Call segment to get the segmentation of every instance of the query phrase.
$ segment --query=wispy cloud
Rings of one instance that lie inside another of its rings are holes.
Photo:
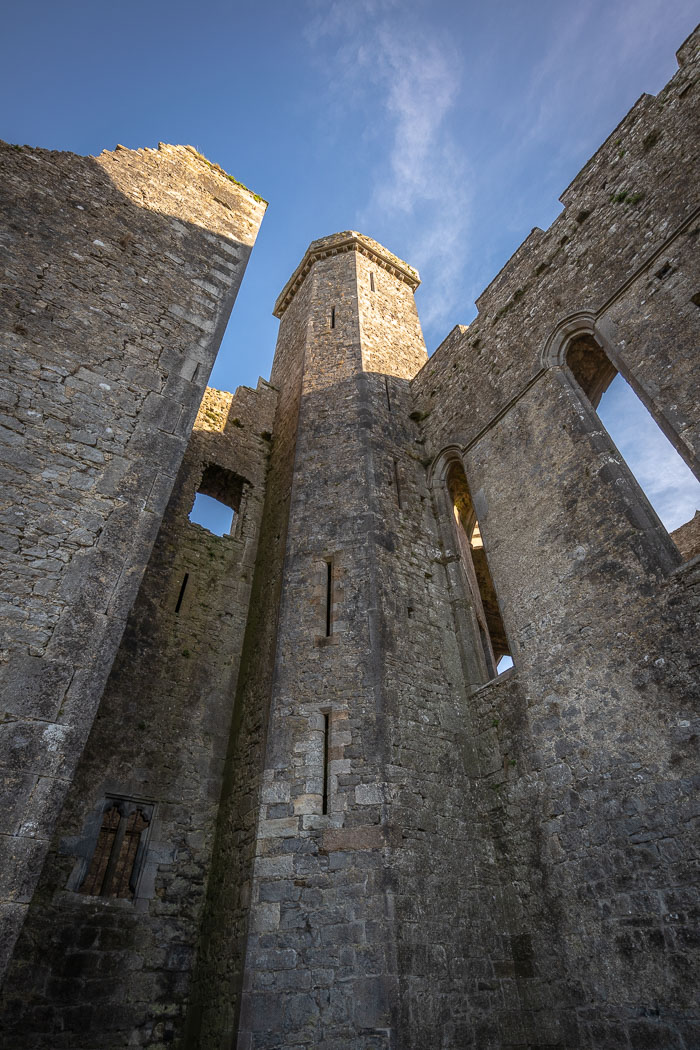
[[[626,104],[631,105],[643,90],[651,92],[661,87],[673,70],[673,51],[682,38],[689,14],[697,0],[678,0],[671,6],[664,0],[618,0],[613,4],[596,0],[586,0],[574,9],[563,8],[552,17],[542,55],[533,64],[526,96],[531,119],[524,131],[521,145],[550,136],[554,128],[566,128],[564,146],[570,152],[575,149],[577,136],[581,136],[587,147],[587,124],[577,129],[567,117],[576,109],[575,100],[584,98],[586,111],[595,122],[601,110],[607,111],[608,98],[618,96],[621,79],[630,67],[646,67],[650,80],[646,83],[637,83]],[[660,32],[669,40],[668,50],[659,49],[658,39]],[[625,115],[622,107],[614,115],[619,120]],[[663,62],[653,60],[660,50]]]
[[[456,105],[462,72],[462,60],[449,42],[394,0],[364,0],[351,4],[335,1],[315,11],[305,35],[317,50],[331,45],[333,77],[337,88],[340,75],[344,91],[352,93],[371,85],[373,118],[377,142],[386,143],[377,149],[366,202],[356,218],[362,230],[385,241],[388,247],[403,253],[429,284],[429,294],[421,309],[424,323],[451,326],[459,312],[459,296],[466,260],[465,241],[470,219],[471,197],[469,170],[465,154],[448,129],[448,119]]]

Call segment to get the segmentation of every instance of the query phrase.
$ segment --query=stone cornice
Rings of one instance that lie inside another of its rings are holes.
[[[372,259],[378,265],[406,284],[415,292],[420,282],[418,272],[390,252],[377,242],[355,231],[345,231],[312,242],[301,261],[285,285],[276,302],[273,312],[274,316],[281,318],[314,264],[318,260],[352,251],[356,251]]]

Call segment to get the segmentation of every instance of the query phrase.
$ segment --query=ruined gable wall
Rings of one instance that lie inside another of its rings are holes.
[[[657,98],[643,97],[564,194],[565,210],[548,231],[534,231],[479,300],[479,317],[451,334],[412,383],[429,457],[453,446],[463,458],[515,662],[515,671],[472,694],[477,751],[501,753],[484,780],[495,802],[475,818],[495,851],[502,880],[512,887],[509,909],[515,959],[512,979],[531,1042],[568,1046],[693,1045],[697,1038],[692,992],[696,848],[690,828],[697,741],[694,627],[698,596],[697,562],[684,564],[567,371],[557,349],[582,320],[592,328],[691,461],[697,449],[697,409],[693,402],[699,320],[697,246],[700,228],[692,192],[697,183],[697,33],[680,51],[681,70]],[[431,473],[434,500],[441,496],[438,466]]]
[[[207,389],[156,544],[65,807],[6,981],[1,1029],[13,1047],[80,1048],[169,1045],[179,1035],[189,988],[210,864],[239,664],[260,530],[276,394],[261,380],[257,391],[241,387],[234,395]],[[149,800],[156,804],[143,872],[134,901],[87,896],[77,892],[94,848],[103,800],[108,793]],[[213,463],[246,479],[241,506],[230,536],[217,537],[187,518],[204,468]],[[189,579],[178,607],[185,572]]]
[[[698,145],[697,31],[678,51],[680,70],[657,97],[643,96],[561,196],[565,209],[546,232],[536,228],[477,300],[479,314],[473,323],[450,334],[416,378],[412,388],[422,410],[431,410],[431,391],[440,383],[439,409],[428,426],[433,444],[440,447],[455,439],[466,445],[539,374],[556,326],[581,311],[608,322],[603,326],[619,344],[618,353],[643,388],[648,383],[648,396],[659,416],[669,419],[691,453],[698,454],[687,372],[696,307],[692,300],[698,291],[689,259],[697,242],[695,215]],[[671,348],[677,348],[673,369],[668,367]],[[671,270],[661,277],[655,276],[668,262]],[[462,408],[465,396],[471,406],[467,417]],[[625,287],[632,280],[638,293]]]
[[[1,687],[5,721],[0,739],[5,797],[1,809],[3,953],[9,952],[30,898],[52,828],[89,728],[165,508],[218,345],[264,211],[264,204],[186,147],[104,153],[98,159],[3,145],[2,394],[2,539],[6,568],[3,578]]]

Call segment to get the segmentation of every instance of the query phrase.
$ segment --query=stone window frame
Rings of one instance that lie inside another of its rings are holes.
[[[648,553],[657,569],[666,575],[678,568],[682,559],[679,551],[585,392],[566,361],[571,343],[583,336],[591,337],[605,354],[612,366],[626,381],[662,431],[696,476],[698,472],[692,455],[669,421],[660,410],[651,394],[635,375],[617,349],[612,323],[587,311],[580,311],[568,317],[560,323],[546,342],[541,357],[543,369],[552,372],[574,404],[592,449],[606,452],[611,467],[609,483],[615,485],[626,506],[627,518],[643,533]]]
[[[344,564],[343,552],[339,550],[323,549],[315,559],[312,589],[312,608],[317,624],[317,630],[314,639],[316,646],[323,647],[338,644],[344,629],[344,624],[339,614],[343,598],[343,586]],[[328,564],[332,565],[332,581],[330,617],[331,630],[329,635],[325,631],[328,585]]]
[[[482,639],[479,618],[473,604],[467,573],[469,569],[464,566],[447,481],[449,470],[457,462],[463,470],[468,487],[472,490],[464,452],[459,444],[451,444],[443,448],[433,461],[428,472],[428,486],[433,499],[440,538],[445,555],[443,560],[452,604],[458,642],[465,681],[470,692],[501,680],[496,668],[492,674],[488,663]],[[498,581],[489,561],[489,566],[502,620],[506,623],[503,607],[498,597]],[[515,659],[512,655],[514,666],[502,674],[510,677],[515,671]],[[488,562],[488,548],[482,532],[485,556]],[[506,633],[510,639],[513,633],[506,626]]]
[[[145,873],[148,867],[149,855],[157,813],[157,805],[154,799],[107,790],[93,809],[87,822],[84,835],[77,841],[77,851],[80,855],[66,884],[66,890],[88,901],[102,900],[123,905],[133,904],[144,895],[142,891]],[[148,812],[148,826],[141,832],[139,845],[130,871],[129,882],[133,887],[131,895],[91,894],[82,890],[98,846],[104,823],[105,814],[115,808],[121,808],[120,819],[125,820],[134,811]]]

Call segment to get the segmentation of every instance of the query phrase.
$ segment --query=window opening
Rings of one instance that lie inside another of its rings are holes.
[[[330,744],[330,712],[324,712],[324,735],[323,758],[323,785],[322,812],[325,816],[329,811],[329,798],[330,764],[329,760]]]
[[[96,845],[85,877],[78,892],[88,895],[118,898],[133,898],[145,855],[146,841],[154,806],[125,799],[110,798],[105,801],[102,821]]]
[[[394,478],[396,490],[397,504],[400,511],[402,507],[401,488],[397,461],[393,459]]]
[[[389,378],[385,377],[385,382],[386,398],[387,402],[388,410],[391,414],[392,409],[390,394],[388,379]]]
[[[373,293],[375,290],[375,286],[374,273],[370,271],[370,288]]]
[[[691,519],[700,502],[700,483],[632,387],[613,365],[603,349],[589,334],[573,339],[567,351],[566,362],[579,386],[590,402],[617,448],[666,529],[671,532]]]
[[[447,474],[447,484],[452,506],[460,557],[478,626],[480,640],[488,675],[492,677],[506,669],[506,664],[499,666],[504,657],[511,658],[510,650],[478,522],[462,465],[454,461]]]
[[[203,527],[215,535],[222,536],[231,534],[236,515],[240,510],[245,480],[232,472],[215,464],[210,464],[205,467],[189,516],[190,521]]]
[[[175,614],[179,613],[182,603],[186,589],[189,577],[189,573],[185,573],[183,579],[182,583],[175,608]]]
[[[331,329],[335,329],[335,308],[334,305],[331,309],[331,314],[330,325]]]
[[[326,565],[326,637],[330,637],[332,625],[332,582],[332,560],[327,560]]]

